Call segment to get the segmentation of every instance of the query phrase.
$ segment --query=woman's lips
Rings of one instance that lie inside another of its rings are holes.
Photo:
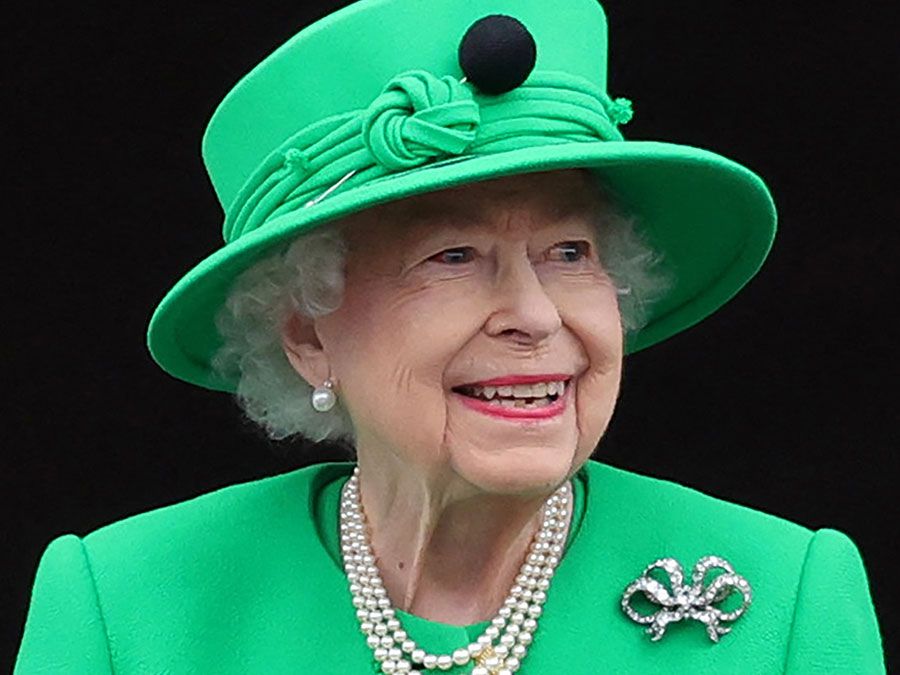
[[[468,396],[455,392],[450,392],[460,400],[462,404],[475,411],[496,417],[519,420],[526,419],[542,419],[554,417],[563,413],[574,384],[571,379],[565,388],[564,394],[548,405],[534,408],[526,408],[506,407],[501,405],[490,403],[482,399]]]

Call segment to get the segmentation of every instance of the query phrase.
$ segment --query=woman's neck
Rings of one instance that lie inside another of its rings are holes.
[[[467,625],[490,619],[503,603],[527,554],[529,546],[541,523],[542,506],[550,494],[527,497],[485,494],[455,485],[453,480],[432,480],[361,466],[360,493],[379,570],[392,604],[397,608],[429,620],[458,625]]]

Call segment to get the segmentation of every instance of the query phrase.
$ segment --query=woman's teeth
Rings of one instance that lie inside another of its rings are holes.
[[[491,404],[508,408],[534,408],[548,405],[565,392],[565,381],[552,381],[539,383],[516,385],[488,386],[478,386],[464,387],[460,390],[467,395],[485,400]]]
[[[527,401],[524,399],[495,399],[488,401],[488,404],[502,407],[511,408],[534,408],[548,405],[551,403],[551,399],[547,397],[545,397],[538,399],[531,399]]]

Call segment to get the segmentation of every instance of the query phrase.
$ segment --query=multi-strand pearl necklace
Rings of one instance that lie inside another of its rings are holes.
[[[343,487],[340,511],[341,545],[346,574],[360,628],[383,673],[422,675],[416,668],[447,670],[474,662],[470,675],[510,675],[519,669],[533,639],[552,578],[562,555],[568,530],[569,488],[564,484],[548,499],[543,508],[541,526],[530,545],[529,552],[503,605],[484,632],[475,641],[448,654],[433,654],[421,649],[403,628],[388,597],[371,548],[359,493],[359,467]]]

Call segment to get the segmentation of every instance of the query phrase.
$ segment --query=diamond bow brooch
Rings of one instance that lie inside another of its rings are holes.
[[[659,559],[647,566],[639,577],[625,588],[621,602],[622,609],[629,618],[640,624],[648,626],[646,631],[654,642],[660,640],[665,633],[668,624],[687,618],[698,620],[705,625],[708,636],[714,642],[732,629],[721,622],[734,622],[747,610],[752,600],[752,590],[746,579],[736,573],[729,562],[717,556],[705,556],[696,563],[692,571],[692,585],[684,584],[684,571],[679,562],[672,558]],[[651,614],[642,614],[632,607],[632,597],[639,592],[651,603],[661,607]],[[742,604],[729,612],[717,606],[734,593],[742,595]],[[706,585],[707,575],[716,570],[721,572]],[[657,570],[656,576],[650,576]],[[665,575],[665,580],[658,579]]]

